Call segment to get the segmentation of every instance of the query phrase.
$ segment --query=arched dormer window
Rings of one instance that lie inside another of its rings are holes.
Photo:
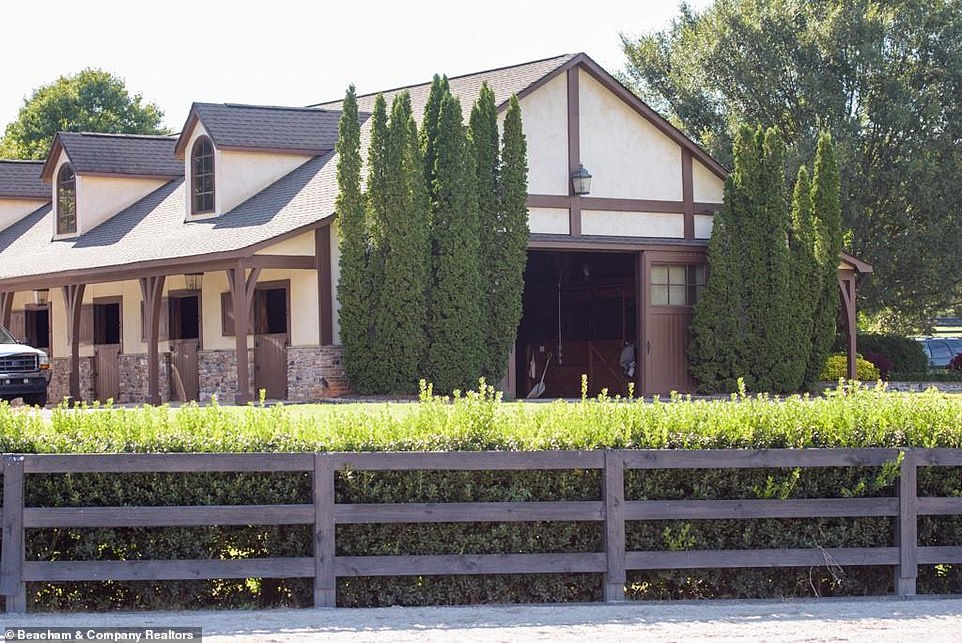
[[[56,231],[58,235],[75,233],[77,229],[76,210],[76,178],[74,172],[69,164],[63,164],[60,169],[57,178],[57,206]]]
[[[191,154],[191,214],[196,215],[214,212],[214,151],[213,146],[209,138],[201,135],[194,143]]]

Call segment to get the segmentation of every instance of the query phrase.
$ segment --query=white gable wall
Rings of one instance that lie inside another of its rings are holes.
[[[693,160],[693,190],[695,202],[710,203],[722,203],[724,194],[724,180],[720,178],[697,160]]]
[[[600,197],[676,201],[682,201],[681,147],[661,132],[645,118],[583,70],[579,70],[580,146],[582,163],[592,175],[591,197]]]
[[[214,145],[215,199],[215,213],[193,217],[191,213],[191,158],[194,142],[201,136],[209,136],[202,123],[197,122],[184,149],[185,163],[186,217],[190,219],[201,219],[225,214],[313,157],[309,155],[271,152],[259,152],[223,150]]]
[[[48,202],[47,200],[12,198],[0,198],[0,230],[6,229],[30,213],[34,212]]]
[[[567,105],[567,83],[565,73],[559,75],[519,101],[522,115],[523,128],[527,143],[528,170],[528,193],[535,194],[569,195],[568,180]],[[509,97],[496,97],[501,101]],[[501,119],[503,124],[503,111]]]

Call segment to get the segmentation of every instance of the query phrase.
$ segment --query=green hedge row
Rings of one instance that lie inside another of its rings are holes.
[[[933,393],[909,396],[854,386],[821,398],[734,397],[724,401],[675,400],[642,403],[602,398],[573,403],[504,404],[488,389],[448,401],[427,396],[411,405],[244,408],[111,409],[82,413],[60,409],[48,423],[37,415],[0,406],[0,443],[3,452],[308,451],[318,449],[344,450],[622,448],[961,446],[962,402]],[[198,473],[194,474],[75,474],[27,476],[27,506],[77,506],[311,503],[311,477],[298,473],[238,474]],[[26,548],[28,560],[110,560],[312,555],[310,526],[125,529],[37,529],[28,531]],[[595,523],[555,522],[337,526],[338,555],[577,552],[602,550],[602,525]],[[601,499],[601,479],[597,471],[433,472],[353,472],[337,474],[336,502],[420,502]],[[248,579],[244,580],[30,584],[31,610],[72,610],[221,607],[311,606],[311,579]],[[627,499],[843,497],[893,495],[895,467],[840,467],[808,470],[711,470],[626,472]],[[894,523],[888,518],[859,519],[629,522],[626,536],[630,550],[893,546]],[[628,596],[639,599],[891,594],[892,568],[836,567],[828,562],[824,567],[797,569],[704,570],[634,573],[629,578]],[[348,606],[602,600],[600,574],[338,579],[338,604]],[[962,517],[920,519],[920,545],[962,545]],[[924,467],[918,476],[922,495],[962,495],[962,471]],[[919,591],[959,593],[962,581],[957,565],[922,568]]]

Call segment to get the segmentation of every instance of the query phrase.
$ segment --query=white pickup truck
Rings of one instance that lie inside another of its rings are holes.
[[[11,400],[19,397],[23,399],[24,404],[44,406],[47,401],[47,389],[52,375],[48,356],[45,352],[21,343],[0,325],[0,399]]]

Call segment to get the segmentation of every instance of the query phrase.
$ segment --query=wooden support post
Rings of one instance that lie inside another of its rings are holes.
[[[164,275],[158,276],[142,277],[139,281],[144,303],[144,314],[146,318],[146,335],[148,343],[148,392],[147,399],[150,404],[158,405],[162,402],[159,387],[159,352],[158,343],[162,296],[165,279]]]
[[[82,303],[86,284],[63,285],[62,289],[65,302],[67,325],[67,337],[70,348],[70,365],[69,392],[73,404],[81,401],[80,388],[80,359],[79,352],[81,317]]]
[[[236,267],[227,270],[228,282],[232,298],[232,306],[233,310],[236,354],[237,390],[235,397],[235,404],[245,404],[252,400],[250,388],[250,367],[248,355],[247,341],[250,324],[250,312],[256,283],[262,268],[252,268],[248,275],[242,261],[238,261]]]
[[[0,292],[0,324],[9,330],[10,324],[13,300],[15,293],[11,291],[7,291],[3,292]]]
[[[580,94],[579,69],[575,67],[567,71],[567,129],[568,151],[568,175],[567,180],[569,196],[569,236],[578,237],[582,236],[581,196],[574,193],[571,178],[572,173],[578,170],[581,164],[580,145]]]
[[[314,479],[313,478],[315,518],[314,527],[314,559],[315,563],[314,586],[314,607],[336,607],[335,542],[335,524],[334,513],[335,507],[333,458],[326,454],[315,454]]]
[[[897,542],[899,549],[899,564],[896,569],[896,592],[901,597],[915,596],[918,567],[918,532],[917,523],[918,507],[917,484],[917,464],[914,451],[905,449],[900,469],[900,477],[898,483],[899,513],[898,517]]]
[[[321,346],[328,346],[334,344],[333,331],[333,280],[331,246],[331,229],[329,225],[316,229],[315,234],[315,256],[318,287],[318,308],[319,342]]]
[[[23,456],[4,456],[3,463],[2,553],[0,551],[0,594],[4,594],[6,601],[6,612],[21,614],[26,612],[26,586],[23,579],[24,549],[24,526],[23,519],[24,497],[24,463]]]
[[[604,601],[609,602],[625,601],[626,569],[625,509],[624,480],[625,461],[623,452],[606,450],[603,489],[605,508],[605,537],[604,541],[607,566],[604,581]]]

